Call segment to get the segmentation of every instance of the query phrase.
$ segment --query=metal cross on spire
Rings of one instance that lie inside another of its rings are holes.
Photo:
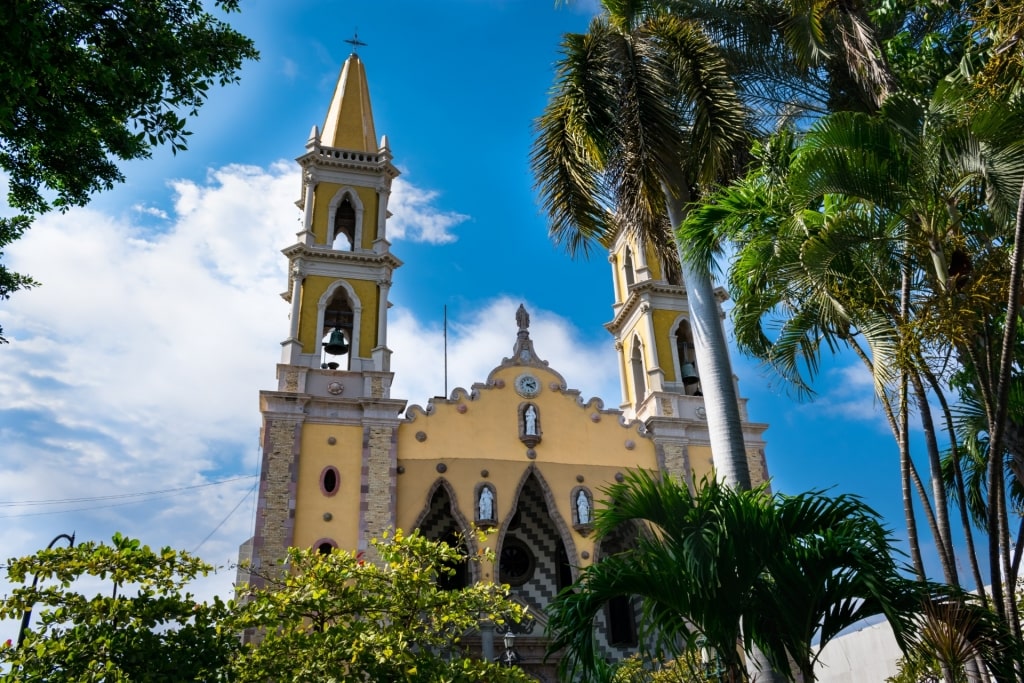
[[[358,29],[354,33],[353,38],[342,41],[353,46],[353,53],[357,55],[359,46],[364,46],[368,45],[364,42],[359,40],[358,35]]]

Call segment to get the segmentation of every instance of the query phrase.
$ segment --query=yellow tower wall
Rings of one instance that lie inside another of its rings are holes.
[[[676,376],[674,358],[675,339],[673,334],[672,325],[679,315],[678,311],[659,309],[653,311],[653,324],[657,341],[657,362],[665,377],[665,381],[680,381]]]
[[[303,353],[317,353],[321,340],[320,331],[317,327],[318,307],[320,299],[330,286],[337,282],[337,278],[315,275],[306,276],[302,292],[300,311],[299,337],[302,342]],[[363,280],[347,279],[346,282],[351,286],[361,305],[360,328],[360,339],[358,345],[358,354],[362,357],[369,357],[376,344],[379,304],[379,288],[375,282]]]
[[[300,504],[296,506],[294,546],[307,548],[321,539],[332,539],[341,549],[356,549],[358,542],[358,527],[363,441],[363,428],[358,425],[331,425],[305,423],[302,430],[302,448],[296,487],[296,497]],[[327,496],[322,492],[320,483],[322,471],[329,466],[336,467],[339,475],[339,485],[335,495]]]
[[[379,213],[379,194],[371,187],[342,185],[336,183],[322,182],[316,186],[312,222],[312,231],[315,237],[315,244],[327,246],[330,232],[328,224],[330,202],[341,189],[346,188],[354,190],[358,197],[363,207],[362,238],[360,248],[365,249],[371,249],[377,237],[377,220]]]

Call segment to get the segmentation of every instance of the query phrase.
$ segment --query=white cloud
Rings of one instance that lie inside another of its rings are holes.
[[[544,310],[535,310],[526,302],[531,318],[530,332],[536,354],[564,377],[570,389],[579,389],[585,400],[597,395],[610,408],[619,406],[620,393],[612,341],[599,345],[585,343],[570,321]],[[470,389],[473,383],[485,381],[491,370],[512,353],[516,337],[515,313],[520,301],[502,295],[459,320],[449,319],[448,344],[448,396],[456,388]],[[440,325],[425,326],[409,312],[399,309],[389,317],[389,345],[394,351],[392,367],[396,374],[392,395],[425,406],[429,398],[445,394],[443,329]]]
[[[875,395],[872,376],[863,365],[856,362],[829,370],[820,385],[827,387],[827,391],[809,403],[800,407],[800,411],[830,418],[838,418],[849,421],[860,421],[872,423],[879,431],[889,434],[889,427],[882,408]]]
[[[393,216],[388,223],[388,237],[396,240],[405,239],[416,242],[424,242],[434,244],[444,244],[456,241],[457,237],[451,233],[452,229],[469,219],[469,216],[452,211],[443,211],[432,206],[440,195],[437,191],[419,188],[400,177],[394,180],[388,207]]]
[[[89,208],[45,216],[5,255],[10,267],[33,274],[44,286],[17,294],[0,309],[0,321],[12,343],[0,348],[0,544],[6,557],[31,553],[59,533],[76,531],[80,539],[106,540],[117,530],[151,544],[192,550],[223,522],[199,553],[216,564],[228,565],[253,526],[253,477],[258,465],[258,391],[275,387],[274,373],[287,327],[288,306],[278,296],[286,286],[286,259],[279,253],[297,231],[297,172],[290,162],[265,167],[229,166],[211,171],[203,182],[173,181],[173,212],[157,232]],[[517,300],[498,298],[452,322],[449,332],[450,390],[482,380],[513,349]],[[534,348],[575,387],[614,406],[619,398],[611,345],[587,346],[567,320],[541,310],[531,310]],[[442,336],[438,325],[425,323],[398,304],[391,312],[389,337],[397,378],[392,396],[421,404],[443,391]],[[224,569],[199,587],[198,595],[227,594],[235,573]],[[428,203],[431,195],[406,184],[406,195],[420,215],[443,216]],[[196,486],[139,500],[112,496]],[[43,506],[9,503],[67,499],[67,504]]]
[[[133,205],[132,209],[137,213],[152,216],[165,220],[169,220],[169,216],[166,211],[163,210],[156,207],[148,207],[140,203]]]

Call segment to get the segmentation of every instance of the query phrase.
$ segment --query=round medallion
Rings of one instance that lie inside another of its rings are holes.
[[[514,385],[515,389],[518,394],[526,398],[533,398],[539,394],[541,385],[538,379],[533,375],[529,373],[524,373],[515,378]]]
[[[338,382],[330,382],[327,387],[328,391],[333,395],[339,395],[343,393],[344,388],[342,384]]]
[[[499,560],[499,577],[501,582],[514,586],[521,586],[532,578],[535,566],[535,560],[532,553],[527,545],[517,538],[507,537],[504,541]]]

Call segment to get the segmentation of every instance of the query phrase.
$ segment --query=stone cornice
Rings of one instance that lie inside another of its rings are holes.
[[[383,254],[371,251],[344,251],[336,250],[326,247],[312,247],[300,243],[295,243],[281,250],[289,259],[301,258],[324,263],[335,262],[357,263],[365,265],[389,267],[395,269],[403,265],[402,261],[389,252]]]
[[[662,280],[650,280],[637,283],[630,287],[629,295],[626,300],[617,311],[613,320],[603,326],[614,335],[626,322],[640,304],[651,296],[657,294],[686,298],[686,290],[683,286],[670,284]]]
[[[386,176],[392,179],[400,175],[400,171],[391,163],[391,153],[385,150],[373,153],[330,147],[318,144],[314,144],[307,147],[308,151],[295,160],[304,168],[314,166],[325,168],[340,168],[371,172]]]

